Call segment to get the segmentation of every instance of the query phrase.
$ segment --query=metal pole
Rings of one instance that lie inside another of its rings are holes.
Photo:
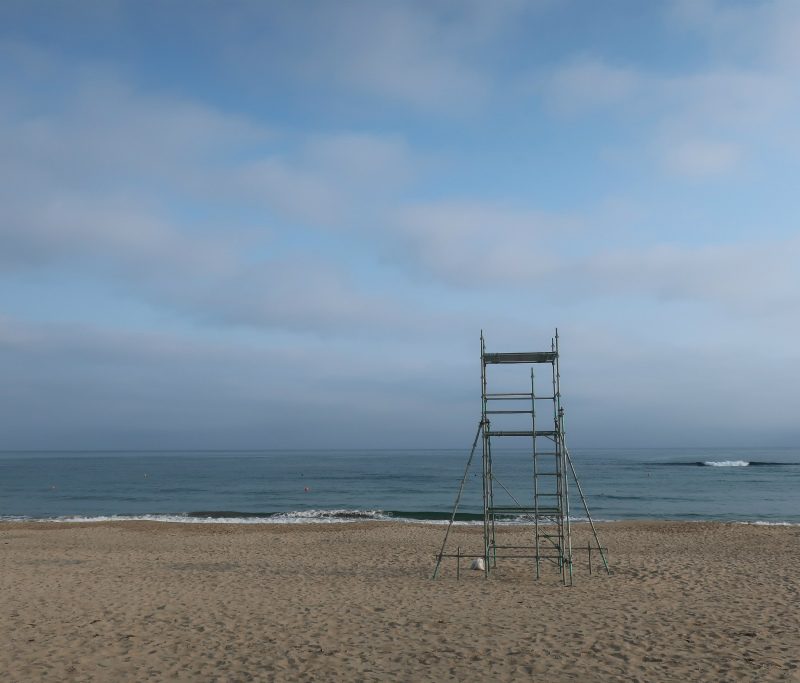
[[[478,428],[460,484],[446,532],[433,575],[432,579],[436,578],[451,528],[454,522],[457,511],[460,504],[460,500],[464,489],[477,444],[482,428],[482,423],[479,423]]]
[[[586,502],[586,500],[570,455],[568,450],[565,449],[567,460],[582,502],[588,520],[604,566],[604,567],[609,575],[610,571],[605,553],[600,543],[597,532]]]
[[[496,521],[494,509],[494,478],[492,466],[493,465],[491,443],[491,439],[487,440],[488,446],[488,475],[489,473],[488,486],[489,500],[488,505],[490,516],[490,545],[492,557],[492,567],[496,567]]]
[[[491,475],[489,448],[489,438],[488,434],[490,425],[486,415],[487,408],[486,385],[485,340],[481,331],[481,369],[482,391],[482,417],[481,422],[483,426],[483,449],[482,453],[483,473],[483,518],[484,540],[484,570],[485,578],[488,578],[490,567],[490,540],[489,517],[489,479]]]
[[[562,406],[560,409],[560,418],[561,432],[560,437],[562,441],[562,456],[564,459],[564,466],[563,468],[565,477],[564,486],[564,494],[566,541],[566,550],[569,578],[569,585],[573,585],[573,564],[571,538],[571,527],[568,480],[566,462],[565,430],[564,421],[564,410]]]
[[[556,490],[557,510],[556,517],[558,564],[562,583],[566,585],[564,521],[563,491],[564,483],[563,454],[562,443],[558,433],[560,429],[558,415],[560,405],[558,391],[556,363],[554,359],[551,363],[552,396],[553,416],[553,441],[555,454],[556,484]],[[555,338],[551,338],[551,351],[556,354],[556,345]]]
[[[535,562],[536,572],[536,578],[540,579],[540,550],[538,500],[538,469],[536,441],[536,408],[534,372],[533,367],[531,369],[531,402],[532,430],[533,434],[532,441],[533,473],[533,481],[534,489],[533,493],[534,513],[534,522],[535,550],[536,558]]]
[[[572,555],[568,477],[566,463],[566,452],[564,410],[561,404],[559,336],[558,331],[556,327],[555,336],[555,371],[557,390],[558,418],[558,432],[561,443],[561,456],[563,463],[564,480],[563,484],[564,506],[565,544],[565,557],[567,564],[568,585],[573,585],[573,578]]]

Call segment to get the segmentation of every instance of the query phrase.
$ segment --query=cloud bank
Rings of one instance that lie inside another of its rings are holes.
[[[580,445],[782,442],[797,438],[792,413],[800,313],[800,245],[794,184],[798,164],[797,5],[670,2],[624,19],[571,3],[435,3],[306,2],[283,6],[202,3],[147,7],[131,2],[54,6],[45,21],[24,2],[0,8],[0,364],[8,380],[0,396],[5,448],[381,446],[457,445],[470,434],[477,409],[476,340],[482,327],[497,350],[546,346],[556,324],[562,331],[574,437]],[[629,432],[616,428],[622,413],[635,419]],[[181,18],[181,35],[166,35],[163,28]],[[619,41],[619,30],[642,40]]]

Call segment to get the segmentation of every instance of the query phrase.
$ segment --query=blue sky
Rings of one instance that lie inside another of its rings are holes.
[[[0,10],[0,448],[112,448],[459,447],[471,440],[480,407],[478,338],[482,328],[492,351],[546,349],[555,326],[561,333],[563,390],[574,446],[797,445],[800,369],[800,253],[798,173],[800,145],[800,5],[794,1],[580,2],[570,0],[382,2],[48,2],[4,0]]]

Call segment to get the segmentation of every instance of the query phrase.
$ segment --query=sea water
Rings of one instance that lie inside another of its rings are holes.
[[[243,523],[344,522],[365,519],[402,519],[437,523],[449,518],[470,453],[463,450],[360,450],[356,451],[0,452],[0,520],[95,520],[121,518],[208,523],[228,521]],[[778,524],[800,524],[800,448],[767,449],[575,449],[571,454],[592,517],[599,520],[651,519],[718,520]],[[531,456],[527,451],[494,451],[495,503],[510,504],[507,495],[529,505],[531,493]],[[481,462],[478,451],[467,474],[458,519],[467,522],[478,520],[482,507]],[[586,515],[574,483],[570,481],[571,516],[579,520]]]

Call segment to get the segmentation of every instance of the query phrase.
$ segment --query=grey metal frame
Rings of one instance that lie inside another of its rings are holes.
[[[437,577],[443,557],[457,557],[460,576],[460,559],[468,557],[483,557],[485,578],[489,578],[499,559],[534,559],[536,577],[540,579],[542,562],[548,562],[557,567],[562,585],[573,585],[573,551],[570,526],[569,475],[573,478],[596,545],[576,549],[589,551],[590,571],[592,550],[599,551],[605,571],[610,573],[607,558],[607,549],[601,545],[565,442],[564,408],[561,403],[558,331],[556,329],[549,352],[488,353],[481,332],[481,418],[436,565],[433,578]],[[475,555],[465,554],[459,546],[457,554],[445,552],[450,529],[454,522],[479,438],[482,444],[483,528],[483,553]],[[531,504],[523,504],[493,474],[493,444],[497,439],[530,437],[532,469]],[[520,364],[530,366],[531,392],[488,392],[489,380],[487,366],[500,364]],[[533,522],[533,536],[531,545],[519,546],[497,544],[496,524],[506,518],[521,518]],[[498,414],[530,417],[530,429],[513,429],[491,430],[491,416]],[[548,395],[536,395],[534,366],[542,364],[551,366],[551,389]],[[552,429],[540,429],[538,424],[537,401],[549,401],[552,408]],[[492,409],[492,401],[529,401],[530,409]],[[514,505],[495,505],[495,483],[512,499]]]

